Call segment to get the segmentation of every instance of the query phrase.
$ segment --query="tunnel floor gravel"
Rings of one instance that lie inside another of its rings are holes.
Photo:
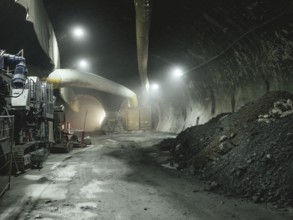
[[[6,220],[17,219],[34,219],[55,220],[62,219],[93,220],[97,219],[134,220],[163,220],[192,220],[196,219],[205,220],[215,219],[220,220],[235,219],[248,220],[246,219],[287,220],[292,219],[293,213],[273,210],[261,204],[256,204],[239,199],[228,198],[205,190],[206,185],[187,173],[173,169],[169,169],[164,166],[172,157],[171,153],[159,150],[154,145],[164,139],[176,137],[175,135],[156,133],[141,133],[139,134],[118,134],[104,135],[90,134],[93,145],[80,149],[75,149],[68,154],[51,154],[41,170],[29,170],[25,173],[12,179],[12,188],[0,200],[0,219]]]

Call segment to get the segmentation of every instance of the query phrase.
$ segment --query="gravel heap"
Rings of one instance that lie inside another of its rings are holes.
[[[161,150],[170,150],[174,157],[174,164],[177,164],[177,169],[185,169],[198,176],[209,184],[208,190],[223,193],[230,196],[239,197],[243,197],[251,199],[255,202],[265,202],[273,204],[278,208],[289,206],[293,206],[293,104],[292,106],[293,95],[287,92],[279,91],[269,92],[259,99],[244,106],[238,112],[231,114],[222,114],[212,119],[204,125],[195,126],[187,129],[182,132],[174,139],[167,139],[160,143]]]

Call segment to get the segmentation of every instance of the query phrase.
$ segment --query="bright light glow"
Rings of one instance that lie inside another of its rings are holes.
[[[83,70],[84,70],[88,69],[89,65],[89,63],[85,60],[83,59],[78,62],[78,67]]]
[[[69,102],[71,107],[73,102],[75,106],[75,109],[71,108],[68,108],[66,110],[66,120],[67,120],[71,123],[72,127],[72,129],[83,129],[84,127],[84,123],[86,122],[85,126],[85,130],[88,131],[93,131],[99,129],[100,129],[101,126],[105,116],[105,112],[103,107],[101,103],[95,97],[88,95],[81,94],[79,95],[72,93],[68,99]],[[85,118],[86,113],[87,114],[87,118]]]
[[[159,85],[157,83],[153,83],[151,86],[151,89],[154,90],[158,90],[159,89]]]
[[[74,27],[72,31],[73,36],[77,39],[80,39],[84,37],[85,35],[85,30],[81,27],[77,26],[79,27]]]
[[[178,78],[183,76],[184,74],[182,70],[183,69],[177,68],[176,69],[175,68],[173,72],[174,76],[174,77]]]
[[[100,124],[101,126],[106,116],[106,114],[104,110],[100,111],[102,112],[97,112],[97,116],[99,116],[97,118],[99,126]]]

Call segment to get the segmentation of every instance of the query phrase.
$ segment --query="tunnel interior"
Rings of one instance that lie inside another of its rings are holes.
[[[175,1],[162,1],[151,2],[151,12],[148,54],[148,76],[150,83],[158,82],[161,88],[155,92],[150,89],[148,103],[141,101],[140,105],[156,106],[153,111],[152,123],[152,129],[177,133],[191,126],[204,123],[219,114],[225,112],[234,112],[247,103],[269,91],[284,90],[292,92],[292,2],[287,0],[280,3],[274,0],[266,1],[255,1],[247,0],[235,5],[231,0],[215,1],[185,1],[179,4]],[[101,29],[100,41],[85,43],[72,47],[75,42],[65,35],[69,28],[65,26],[71,16],[76,3],[70,5],[61,1],[44,1],[50,19],[55,30],[60,49],[62,67],[71,67],[74,62],[73,55],[81,56],[88,53],[93,62],[91,71],[130,88],[142,97],[136,61],[135,28],[135,10],[133,2],[125,1],[118,3],[96,3],[95,9],[86,13],[82,9],[88,10],[90,6],[86,4],[76,11],[77,17],[83,22],[88,22],[89,26],[93,28],[94,23],[88,20],[95,12],[100,12],[95,24],[102,25],[103,20],[108,25],[97,29],[92,28],[92,34]],[[19,6],[3,1],[2,6],[7,8],[6,13],[2,15],[5,20],[10,17],[15,23],[2,22],[4,26],[11,34],[1,36],[1,47],[13,52],[19,49],[24,49],[32,70],[30,74],[39,74],[43,79],[49,71],[48,59],[41,51],[34,34],[30,23],[24,21],[26,12]],[[118,111],[123,100],[112,97],[108,100],[117,100],[115,107],[109,107],[108,111]],[[184,74],[179,78],[172,78],[172,71],[177,67],[181,67]],[[100,51],[99,58],[91,55],[90,47]],[[116,42],[112,47],[102,47],[102,42],[106,45]],[[67,6],[67,10],[62,12],[55,9]],[[107,100],[96,100],[107,107]],[[120,57],[128,57],[122,65]],[[15,28],[22,34],[23,38],[19,38]],[[15,18],[15,13],[20,18]],[[127,43],[117,43],[123,41]]]
[[[202,214],[207,219],[240,219],[250,216],[254,219],[292,219],[292,213],[286,207],[293,207],[293,154],[292,150],[293,142],[293,4],[292,0],[245,0],[236,3],[232,0],[133,0],[105,1],[20,0],[27,3],[43,3],[58,40],[62,68],[57,68],[40,43],[33,24],[25,20],[29,10],[9,0],[0,0],[0,8],[6,8],[0,14],[0,49],[6,49],[8,53],[15,54],[23,48],[27,62],[30,76],[36,75],[49,84],[50,74],[60,71],[65,77],[54,78],[56,105],[64,105],[70,129],[58,133],[59,137],[66,137],[66,156],[59,154],[46,164],[52,166],[48,169],[41,170],[39,166],[33,171],[35,175],[26,175],[22,181],[28,186],[28,191],[38,198],[32,203],[32,197],[25,198],[25,205],[17,207],[29,218],[28,212],[35,209],[44,209],[47,216],[70,214],[73,207],[80,217],[86,214],[110,212],[105,219],[125,218],[135,220],[139,216],[153,216],[145,219],[157,219],[159,215],[170,214],[165,219],[195,219]],[[43,120],[37,117],[45,109],[46,105],[40,105],[40,110],[32,113],[28,123],[24,122],[28,112],[23,110],[17,120],[16,137],[21,135],[29,140],[38,132],[53,136],[53,118]],[[71,28],[77,24],[86,26],[87,33],[83,41],[71,37]],[[71,130],[92,136],[93,143],[78,143],[78,138],[72,141]],[[260,206],[245,206],[243,201],[267,204],[261,214],[252,212]],[[60,202],[48,195],[47,187],[54,192],[63,192]],[[6,115],[8,105],[0,94],[2,115]],[[88,61],[87,69],[78,68],[79,59]],[[75,140],[79,149],[70,153],[70,146]],[[20,182],[15,197],[19,198],[18,192],[27,190]],[[29,151],[27,155],[20,155],[21,162],[33,155]],[[272,214],[268,211],[271,206],[281,212]],[[33,126],[39,122],[43,123],[37,131]],[[47,39],[48,29],[40,33]],[[55,140],[46,142],[48,150]],[[43,136],[30,145],[35,147]],[[2,143],[9,139],[2,138],[0,145],[4,150]],[[33,187],[37,188],[43,198],[38,195]],[[161,208],[165,205],[168,211],[164,213]],[[147,205],[155,200],[152,209]],[[215,197],[214,192],[226,197]],[[42,170],[47,176],[39,177]],[[232,198],[240,198],[242,201],[230,200]],[[76,205],[78,199],[85,203]],[[6,153],[1,149],[0,158]],[[113,206],[121,208],[119,213]],[[1,126],[6,125],[1,118]],[[68,124],[58,124],[59,128]],[[47,49],[52,49],[49,43]]]
[[[150,84],[156,82],[160,84],[160,89],[156,91],[150,90],[148,95],[150,99],[149,103],[158,103],[155,105],[144,103],[138,72],[138,66],[136,58],[135,5],[133,1],[107,2],[81,5],[76,11],[77,1],[70,4],[56,1],[44,1],[47,12],[54,28],[60,49],[61,63],[63,68],[71,68],[76,62],[75,57],[91,57],[91,72],[95,73],[126,86],[136,92],[140,98],[140,108],[144,105],[155,106],[152,111],[156,116],[151,116],[152,128],[160,131],[173,132],[177,133],[191,126],[204,123],[219,114],[225,112],[234,112],[247,103],[263,95],[269,91],[284,90],[292,92],[292,46],[292,2],[288,0],[280,1],[246,0],[236,5],[232,0],[212,1],[196,1],[186,0],[180,4],[174,0],[167,1],[163,0],[151,2],[148,56],[148,77]],[[26,11],[18,5],[3,0],[1,7],[8,8],[2,16],[1,22],[4,29],[10,30],[10,34],[1,36],[1,47],[11,52],[24,49],[31,70],[30,74],[39,74],[42,79],[53,68],[38,44],[31,23],[25,21]],[[74,23],[87,23],[91,31],[85,42],[77,43],[68,34],[70,27]],[[118,107],[124,100],[114,97],[101,100],[97,91],[93,96],[110,112],[122,110]],[[180,67],[184,74],[179,78],[172,78],[172,72],[176,67]],[[115,107],[107,103],[117,99]],[[95,22],[90,20],[97,14]],[[12,19],[13,25],[6,21]],[[83,95],[77,93],[78,89],[74,92],[78,96]],[[65,6],[67,10],[58,10]],[[71,19],[74,12],[76,19]],[[94,40],[95,33],[99,37]]]
[[[191,126],[204,123],[219,114],[225,112],[234,112],[247,103],[263,95],[269,91],[283,90],[292,91],[292,1],[285,1],[281,4],[277,1],[253,1],[247,0],[235,5],[232,0],[214,1],[185,1],[179,4],[175,1],[162,1],[152,2],[149,42],[148,75],[150,83],[159,82],[161,88],[157,91],[149,91],[150,102],[159,103],[154,111],[160,112],[160,116],[156,119],[159,126],[155,126],[158,131],[179,132]],[[123,1],[111,12],[118,17],[112,21],[111,13],[107,15],[109,27],[113,31],[111,24],[118,21],[124,24],[123,34],[116,37],[112,36],[111,40],[116,42],[127,36],[135,42],[134,27],[128,24],[135,21],[133,2]],[[108,76],[134,90],[142,97],[137,71],[130,71],[127,77]],[[57,21],[60,16],[69,17],[70,13],[61,15],[53,11],[48,6],[48,12],[57,16],[51,18],[52,22],[56,21],[56,33],[61,32],[61,25]],[[128,46],[129,54],[135,54],[135,45],[128,42],[127,44],[116,47],[120,52],[125,50],[124,46]],[[177,67],[182,68],[184,75],[180,78],[172,78],[172,70]],[[135,62],[126,61],[122,68],[127,67],[133,69],[137,68]],[[109,47],[107,53],[103,54],[103,59],[115,61],[115,57],[106,57],[113,50]],[[100,5],[102,15],[107,9],[112,7],[112,3]],[[105,65],[107,73],[117,71],[113,66]],[[67,51],[66,45],[61,45],[62,50]],[[81,9],[78,13],[82,17],[83,13]],[[128,36],[132,32],[132,37]],[[116,54],[114,50],[111,54]]]

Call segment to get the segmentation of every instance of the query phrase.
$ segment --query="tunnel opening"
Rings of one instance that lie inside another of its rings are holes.
[[[124,129],[130,131],[136,131],[140,130],[144,131],[157,130],[158,125],[161,119],[161,112],[159,104],[153,101],[149,102],[151,103],[147,105],[141,105],[137,107],[131,107],[128,100],[125,100],[121,105],[119,112],[121,116],[121,121]]]
[[[100,101],[95,98],[95,97],[88,95],[79,95],[75,97],[68,103],[69,107],[71,107],[66,109],[66,114],[67,120],[71,123],[71,127],[74,129],[80,129],[89,132],[100,130],[106,114],[103,106]]]

